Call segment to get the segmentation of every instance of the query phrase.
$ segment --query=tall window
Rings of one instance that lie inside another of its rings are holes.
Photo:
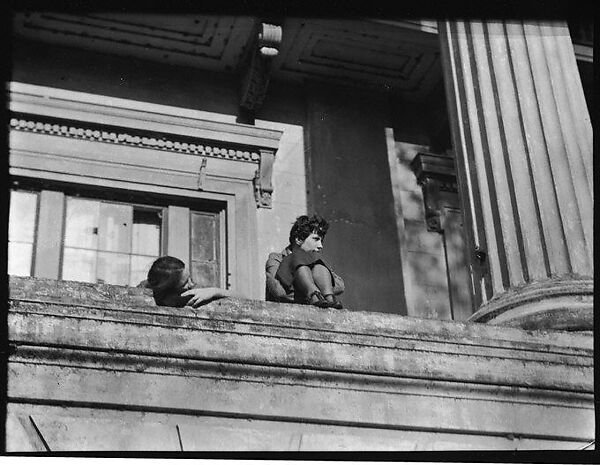
[[[37,192],[31,192],[18,190],[14,190],[11,194],[9,212],[9,232],[8,255],[8,273],[12,275],[25,276],[31,276],[32,272],[37,212],[38,196]]]
[[[36,257],[36,246],[37,236],[45,237],[42,222],[38,225],[38,217],[43,213],[58,227],[54,241],[48,241],[56,244],[55,262],[57,278],[65,280],[135,286],[145,279],[151,263],[158,257],[167,253],[169,241],[189,241],[189,256],[178,257],[190,264],[190,272],[193,280],[201,286],[223,286],[224,264],[224,223],[220,209],[207,205],[208,210],[182,210],[188,213],[174,221],[178,221],[170,235],[166,232],[167,218],[170,208],[168,199],[157,199],[158,206],[113,200],[111,196],[100,198],[74,196],[55,191],[31,191],[12,189],[10,198],[8,271],[10,275],[35,276],[36,259],[47,260],[49,255]],[[39,199],[59,199],[50,202]],[[115,199],[125,197],[115,194]]]

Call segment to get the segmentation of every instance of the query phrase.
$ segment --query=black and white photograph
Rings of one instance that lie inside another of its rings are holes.
[[[303,14],[296,12],[122,9],[16,9],[11,12],[9,78],[5,81],[7,150],[6,217],[7,309],[2,321],[6,335],[4,452],[10,455],[63,453],[184,456],[188,453],[334,453],[386,452],[572,451],[585,463],[586,451],[595,451],[593,261],[593,55],[594,17],[585,15],[558,17],[419,17],[412,14]]]

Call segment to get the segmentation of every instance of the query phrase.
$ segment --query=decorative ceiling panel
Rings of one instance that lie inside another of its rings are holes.
[[[52,13],[21,13],[15,15],[14,30],[16,35],[30,39],[72,46],[109,53],[143,58],[181,65],[199,67],[216,71],[232,71],[236,69],[254,27],[254,19],[247,17],[240,17],[112,13],[108,14],[98,13],[79,15]]]
[[[306,20],[294,19],[286,21],[283,27],[284,35],[280,56],[276,58],[274,76],[278,77],[298,80],[307,77],[317,80],[324,80],[363,86],[387,88],[403,94],[408,97],[418,98],[426,95],[441,78],[438,38],[436,34],[423,32],[397,26],[364,21],[322,20]]]
[[[300,81],[307,79],[364,87],[391,90],[409,99],[418,100],[426,96],[441,80],[438,37],[432,25],[421,22],[361,20],[313,19],[291,18],[282,23],[283,36],[279,54],[273,61],[272,74],[273,79]],[[250,46],[256,36],[258,23],[256,18],[242,17],[121,13],[92,13],[79,15],[44,12],[15,14],[14,19],[14,33],[19,37],[110,54],[135,57],[167,64],[187,66],[213,71],[230,73],[239,71]]]

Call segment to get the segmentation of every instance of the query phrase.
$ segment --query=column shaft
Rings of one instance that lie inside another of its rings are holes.
[[[591,299],[593,268],[593,243],[592,130],[567,25],[560,23],[481,21],[451,21],[439,23],[447,95],[461,192],[471,248],[485,252],[485,273],[474,273],[476,299],[483,305],[473,317],[474,321],[490,321],[508,309],[501,303],[518,290],[535,289],[535,299],[544,300],[544,311],[538,309],[537,324],[541,323],[540,313],[564,310],[567,295],[583,294]],[[516,323],[525,313],[531,317],[532,298],[525,290],[529,304],[515,307],[515,299],[509,298]],[[562,296],[558,306],[549,305],[547,300],[557,292]],[[505,314],[501,321],[514,321]]]

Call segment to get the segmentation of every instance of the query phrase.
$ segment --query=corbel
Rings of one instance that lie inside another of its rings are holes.
[[[199,190],[203,190],[206,179],[206,175],[207,159],[203,156],[200,166],[198,174],[198,178],[197,189]]]
[[[253,180],[255,197],[256,203],[258,208],[272,208],[272,194],[273,190],[272,181],[273,164],[275,159],[275,152],[267,149],[260,149],[260,163]]]
[[[261,22],[258,28],[256,38],[251,45],[249,57],[243,70],[242,75],[240,97],[240,114],[237,122],[249,124],[253,124],[255,115],[262,105],[266,96],[269,83],[273,59],[279,54],[279,48],[282,37],[282,27],[274,24]]]
[[[411,161],[411,167],[417,178],[417,182],[422,188],[425,213],[425,218],[428,231],[441,233],[443,230],[441,214],[442,210],[440,191],[458,192],[453,159],[447,156],[425,153],[418,153],[416,157]]]

